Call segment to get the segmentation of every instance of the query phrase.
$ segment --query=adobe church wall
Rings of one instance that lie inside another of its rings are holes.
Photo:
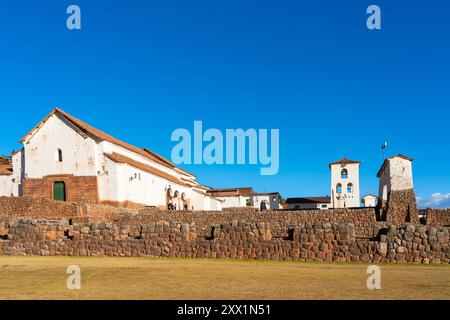
[[[98,185],[97,176],[67,176],[61,175],[59,176],[50,176],[39,179],[24,179],[23,184],[23,194],[25,197],[46,198],[52,201],[53,197],[53,186],[55,182],[64,182],[66,195],[66,200],[72,202],[82,202],[95,204],[99,203]]]
[[[424,226],[409,224],[401,226],[390,225],[380,231],[379,237],[372,239],[362,239],[357,237],[354,225],[325,223],[307,224],[292,227],[287,238],[276,238],[269,223],[250,223],[243,221],[223,224],[211,227],[210,234],[205,237],[198,234],[196,226],[175,221],[164,221],[148,224],[85,223],[69,225],[66,220],[54,221],[25,218],[14,218],[8,222],[0,221],[0,255],[28,256],[95,256],[160,258],[164,257],[185,258],[225,258],[267,260],[357,262],[373,263],[384,262],[397,263],[448,264],[450,260],[449,241],[449,228]]]

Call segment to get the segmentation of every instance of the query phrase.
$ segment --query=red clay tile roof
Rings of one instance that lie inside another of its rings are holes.
[[[378,172],[377,175],[377,177],[380,177],[384,171],[389,161],[390,160],[398,157],[409,161],[414,161],[414,159],[401,154],[398,154],[396,155],[386,159],[385,160],[382,165],[382,166]]]
[[[358,161],[351,160],[347,158],[343,158],[339,160],[331,163],[329,165],[331,168],[331,165],[346,164],[359,164],[362,162]]]
[[[117,163],[127,164],[136,168],[150,173],[163,178],[174,183],[184,186],[190,186],[184,182],[176,177],[169,174],[153,167],[142,163],[120,154],[116,153],[105,153],[104,155],[111,160]]]
[[[217,189],[213,189],[207,190],[207,193],[209,193],[217,197],[235,196],[242,195],[248,195],[255,194],[254,190],[250,187],[245,187],[247,188],[237,188]]]
[[[367,197],[373,197],[377,198],[379,197],[372,194],[368,194],[366,195],[365,195],[362,197],[363,199]]]
[[[5,176],[5,175],[9,176],[13,174],[13,169],[12,164],[8,163],[2,163],[4,164],[0,164],[0,175]]]
[[[288,198],[286,201],[287,204],[302,204],[321,203],[331,203],[331,198],[329,197],[302,197],[300,198]]]
[[[99,130],[76,118],[72,116],[60,109],[55,108],[34,128],[21,139],[20,142],[24,142],[29,135],[43,124],[48,118],[54,114],[59,114],[83,133],[99,141],[107,141],[122,147],[154,161],[160,164],[170,168],[175,168],[189,175],[194,176],[188,172],[178,167],[163,157],[147,149],[141,149],[113,137]]]
[[[165,166],[170,168],[177,169],[188,175],[195,177],[195,176],[181,168],[177,166],[173,163],[167,159],[160,155],[146,148],[142,149],[147,153],[147,156],[156,162],[161,164]]]
[[[11,154],[11,157],[13,157],[17,154],[23,151],[24,150],[23,146],[22,148],[16,151]]]

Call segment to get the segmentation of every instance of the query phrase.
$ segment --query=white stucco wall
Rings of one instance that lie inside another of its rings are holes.
[[[362,202],[363,202],[365,207],[376,207],[378,198],[374,196],[365,196],[364,198],[363,196]]]
[[[4,196],[9,197],[13,195],[13,190],[12,175],[0,175],[0,196]]]
[[[218,199],[209,197],[211,205],[210,206],[210,210],[215,211],[222,211],[222,202]]]
[[[408,160],[401,158],[397,157],[389,160],[390,173],[391,183],[391,190],[407,190],[413,188],[412,162]]]
[[[94,140],[88,137],[84,137],[71,128],[71,126],[57,114],[50,116],[40,129],[24,144],[25,160],[25,177],[30,178],[41,178],[48,175],[63,174],[72,174],[78,176],[96,176],[96,161],[95,152],[96,144]],[[62,149],[63,162],[58,162],[58,149]]]
[[[264,200],[265,201],[267,205],[267,210],[276,210],[280,209],[280,197],[276,194],[256,194],[254,197],[254,207],[260,209],[261,209],[261,204]]]
[[[249,207],[254,208],[261,209],[261,202],[266,201],[268,210],[276,210],[280,209],[280,197],[275,194],[255,194],[251,195],[241,195],[222,197],[218,197],[218,199],[222,200],[222,208],[240,208]],[[250,206],[246,204],[250,202]]]
[[[379,178],[379,195],[380,199],[387,201],[389,193],[393,190],[398,191],[412,189],[414,188],[413,180],[412,165],[412,161],[398,157],[396,157],[387,160],[387,164],[384,170]]]
[[[23,196],[22,186],[22,182],[24,177],[24,168],[25,162],[24,151],[23,149],[13,154],[12,159],[13,170],[12,183],[12,190],[13,196],[18,197]]]
[[[314,209],[327,210],[331,208],[331,204],[313,203],[308,203],[300,204],[290,203],[292,204],[288,204],[288,209],[291,210],[295,210]]]
[[[184,193],[186,195],[186,199],[190,199],[193,192],[192,189],[166,180],[158,176],[139,169],[127,164],[117,164],[109,160],[108,168],[111,168],[111,175],[106,178],[102,177],[105,182],[101,184],[103,189],[106,187],[107,193],[104,189],[101,193],[102,200],[111,200],[120,202],[129,201],[144,204],[149,206],[166,207],[166,193],[169,187],[175,196],[177,193],[179,197],[172,201],[177,204],[177,209],[182,209],[181,195]],[[203,202],[201,207],[197,204],[198,209],[203,209]]]
[[[361,207],[360,201],[359,170],[359,164],[337,164],[335,165],[331,165],[331,185],[332,205],[334,208],[355,207]],[[348,173],[348,178],[341,178],[341,170],[346,169]],[[340,183],[342,186],[342,192],[340,198],[337,192],[337,185]],[[353,185],[352,192],[347,192],[347,188],[350,183]]]
[[[179,170],[176,170],[160,164],[144,156],[117,145],[111,143],[107,141],[103,141],[99,144],[99,148],[98,152],[100,157],[105,153],[117,153],[125,156],[139,162],[144,164],[149,165],[159,170],[181,179],[182,178],[188,179],[191,181],[195,181],[192,176],[189,176],[183,173]]]
[[[224,202],[222,202],[222,207],[225,208],[233,208],[242,207],[242,200],[240,196],[230,196],[226,197],[217,197]],[[244,205],[245,207],[245,204]]]
[[[42,178],[49,175],[70,174],[77,176],[98,176],[99,196],[101,201],[105,200],[122,202],[127,201],[153,206],[166,207],[166,192],[169,187],[180,195],[184,193],[189,200],[196,210],[216,210],[221,209],[221,202],[194,190],[192,187],[174,183],[156,175],[129,165],[116,163],[105,157],[104,153],[117,153],[144,164],[148,165],[178,178],[186,179],[198,185],[194,176],[180,169],[167,167],[140,154],[106,141],[98,142],[91,138],[79,133],[70,122],[66,121],[61,115],[53,114],[25,140],[23,152],[16,153],[13,158],[14,177],[18,182],[11,187],[14,195],[21,195],[20,185],[24,178]],[[183,201],[174,199],[178,209],[183,209]],[[62,162],[58,158],[58,149],[62,150]]]
[[[202,193],[195,191],[193,191],[191,195],[191,208],[188,209],[201,210],[203,210],[205,204],[205,200],[203,200],[207,197]],[[206,210],[205,208],[204,210]]]

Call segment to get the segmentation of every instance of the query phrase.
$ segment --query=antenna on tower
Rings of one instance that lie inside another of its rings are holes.
[[[385,159],[385,154],[388,144],[386,141],[382,144],[382,150],[383,162]]]

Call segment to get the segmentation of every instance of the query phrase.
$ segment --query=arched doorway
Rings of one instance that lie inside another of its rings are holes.
[[[188,209],[187,197],[185,193],[184,192],[181,194],[180,209],[180,210],[187,211]]]
[[[269,206],[267,201],[266,200],[262,200],[264,201],[261,201],[260,208],[261,211],[265,211],[268,210]]]
[[[168,188],[166,194],[166,207],[170,210],[173,204],[173,192],[171,188]]]
[[[180,210],[180,194],[178,190],[177,190],[174,192],[173,199],[174,210]]]

